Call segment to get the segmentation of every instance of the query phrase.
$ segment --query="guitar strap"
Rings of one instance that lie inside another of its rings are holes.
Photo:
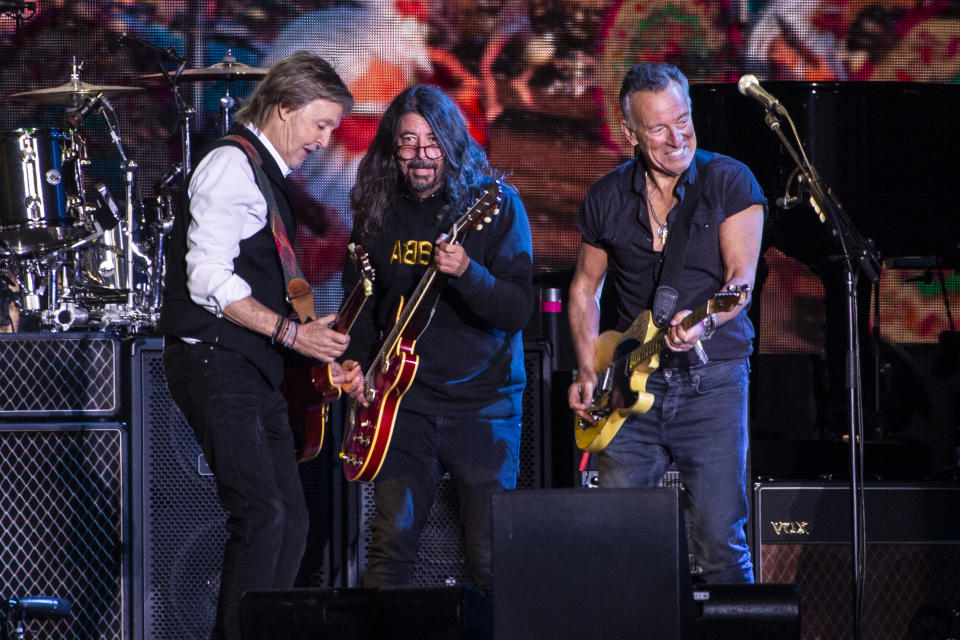
[[[678,297],[678,288],[685,259],[690,232],[690,221],[700,197],[706,176],[706,168],[714,154],[708,151],[698,150],[695,155],[696,171],[696,180],[687,187],[683,200],[679,203],[674,214],[674,224],[671,229],[676,228],[677,232],[669,233],[670,242],[665,246],[661,260],[661,268],[652,308],[653,322],[657,328],[662,329],[672,318]]]
[[[269,213],[269,223],[274,236],[284,273],[287,296],[300,321],[304,323],[316,319],[312,291],[309,284],[304,277],[297,263],[294,251],[288,236],[286,227],[279,215],[275,194],[268,178],[262,168],[262,161],[257,150],[251,142],[241,135],[227,135],[224,139],[238,144],[246,153],[254,170],[256,181],[265,199]]]

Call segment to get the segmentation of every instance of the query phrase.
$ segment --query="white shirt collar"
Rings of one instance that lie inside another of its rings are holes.
[[[279,167],[283,176],[286,177],[291,171],[277,150],[267,137],[254,125],[251,122],[245,125],[251,132],[255,134],[260,141],[264,144],[269,151]]]

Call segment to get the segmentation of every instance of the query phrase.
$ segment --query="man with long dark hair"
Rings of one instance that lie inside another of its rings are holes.
[[[521,398],[525,383],[521,332],[532,310],[532,244],[526,212],[516,191],[501,183],[502,204],[490,223],[467,233],[461,244],[446,241],[443,235],[496,178],[483,151],[470,136],[463,117],[449,97],[433,86],[416,86],[403,91],[387,108],[368,152],[361,163],[351,197],[355,218],[354,239],[366,248],[376,272],[374,297],[354,326],[348,355],[367,365],[374,352],[377,335],[389,331],[391,312],[402,296],[408,296],[432,261],[439,273],[439,298],[427,325],[414,344],[419,363],[412,385],[401,400],[390,445],[375,481],[372,538],[364,582],[367,587],[408,585],[421,533],[442,474],[448,471],[457,486],[466,550],[477,586],[489,591],[491,580],[491,495],[496,491],[515,488],[521,427]],[[348,291],[357,280],[357,273],[348,266],[342,279]]]
[[[164,367],[170,393],[193,430],[216,479],[219,498],[228,515],[228,530],[213,639],[240,640],[238,602],[244,590],[292,588],[306,544],[308,518],[285,401],[280,389],[284,371],[284,348],[332,365],[333,381],[358,393],[361,370],[335,364],[350,338],[329,328],[333,315],[304,325],[289,319],[291,309],[288,301],[289,239],[294,237],[295,219],[285,187],[285,176],[315,150],[328,144],[330,135],[353,104],[352,95],[328,63],[316,56],[300,52],[275,63],[238,115],[231,136],[222,139],[198,162],[187,187],[187,203],[170,237],[165,295],[159,330],[165,334]]]

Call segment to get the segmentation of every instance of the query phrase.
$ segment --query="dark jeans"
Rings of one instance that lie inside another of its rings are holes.
[[[455,482],[464,534],[465,549],[477,586],[489,593],[491,584],[491,496],[497,491],[515,488],[518,470],[521,419],[452,418],[422,415],[401,410],[398,415],[390,447],[376,480],[374,493],[375,513],[371,525],[372,535],[364,581],[365,587],[404,586],[409,584],[412,567],[417,555],[420,534],[426,522],[441,475],[447,470]]]
[[[648,413],[630,416],[599,457],[599,479],[601,487],[627,487],[656,486],[673,459],[681,474],[691,505],[691,531],[692,551],[704,570],[702,578],[709,583],[732,583],[753,582],[752,564],[744,530],[748,515],[746,487],[746,459],[748,447],[747,412],[749,363],[745,360],[711,362],[688,369],[660,369],[649,376],[646,389],[656,397]]]
[[[213,633],[214,639],[239,640],[239,598],[247,590],[292,587],[304,552],[309,519],[298,471],[285,399],[279,391],[272,389],[257,368],[241,354],[221,347],[205,344],[190,345],[168,340],[164,353],[164,367],[168,386],[172,397],[190,425],[215,476],[220,503],[228,513],[227,527],[228,533],[222,568],[216,623]]]

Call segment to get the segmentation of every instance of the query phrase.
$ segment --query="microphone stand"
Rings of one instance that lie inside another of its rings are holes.
[[[847,393],[850,481],[852,575],[853,579],[853,640],[861,639],[866,546],[865,542],[863,488],[863,416],[860,359],[860,346],[857,311],[857,279],[859,271],[873,283],[879,279],[881,263],[871,240],[863,237],[853,225],[833,191],[824,183],[816,169],[808,160],[795,126],[786,109],[777,102],[766,111],[765,123],[777,136],[796,164],[801,176],[800,184],[809,192],[811,205],[822,222],[830,224],[832,235],[839,241],[844,259],[844,278],[847,318],[847,336],[848,348],[845,354],[845,389]],[[781,116],[788,123],[796,143],[795,149],[782,131]]]
[[[187,64],[185,60],[179,63],[175,72],[172,76],[162,63],[158,62],[159,67],[173,94],[177,108],[179,125],[181,136],[181,145],[182,161],[179,167],[179,176],[183,179],[190,175],[191,165],[191,150],[190,119],[195,113],[195,109],[182,98],[179,89],[179,79]]]
[[[123,278],[126,282],[126,310],[131,311],[135,310],[134,283],[133,229],[135,220],[135,187],[138,164],[125,153],[119,131],[118,121],[115,113],[108,102],[104,99],[101,113],[110,133],[110,137],[121,158],[121,170],[124,175],[125,196],[123,223],[114,228],[119,231],[118,236],[124,245],[121,249],[125,263],[125,271]],[[122,284],[118,268],[114,275],[116,285]]]

